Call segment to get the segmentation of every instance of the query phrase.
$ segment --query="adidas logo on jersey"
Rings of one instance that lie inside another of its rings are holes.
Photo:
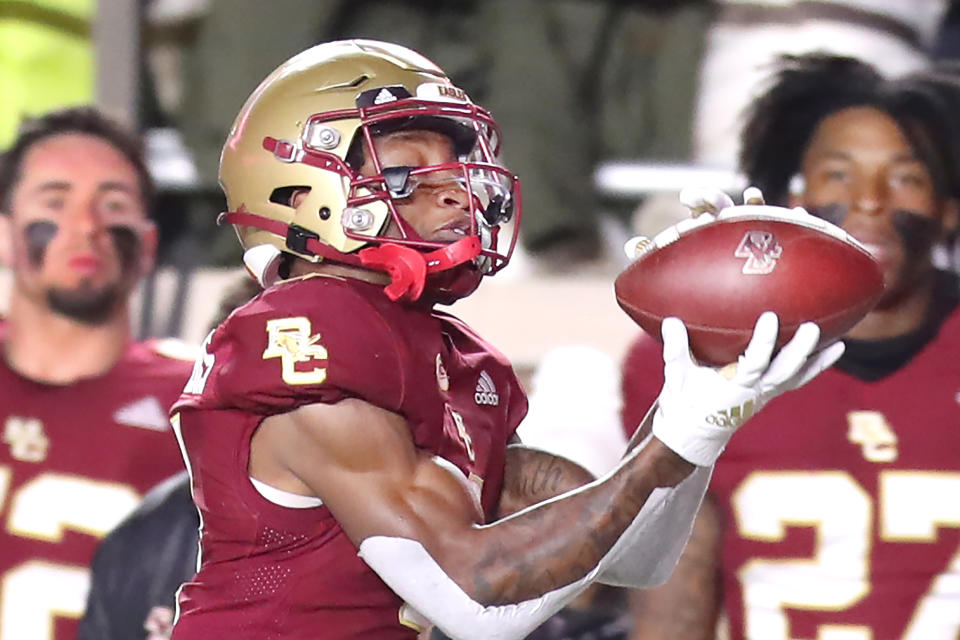
[[[169,427],[169,420],[166,412],[156,397],[152,396],[146,396],[128,404],[115,411],[113,418],[118,424],[158,431],[166,431]]]
[[[492,379],[486,371],[482,371],[477,382],[475,394],[475,402],[479,405],[499,406],[499,395]]]

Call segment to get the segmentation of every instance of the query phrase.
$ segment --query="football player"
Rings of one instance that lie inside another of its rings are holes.
[[[868,64],[849,58],[812,55],[784,58],[777,77],[752,106],[743,134],[742,169],[774,204],[797,205],[844,228],[865,245],[883,267],[886,291],[875,309],[850,331],[841,361],[801,391],[773,401],[731,445],[719,463],[692,538],[671,581],[661,589],[634,594],[636,638],[712,638],[721,604],[733,639],[838,638],[884,640],[958,637],[960,630],[960,460],[960,366],[960,315],[957,277],[934,268],[930,249],[956,228],[960,177],[960,85],[945,73],[929,72],[886,81]],[[656,393],[659,368],[656,344],[641,338],[625,361],[625,428]]]
[[[78,617],[83,613],[89,577],[87,568],[98,540],[135,506],[142,492],[183,467],[166,415],[191,371],[183,348],[166,341],[132,342],[128,301],[135,284],[152,265],[157,235],[147,212],[152,185],[135,138],[90,108],[76,108],[55,112],[24,124],[0,167],[0,256],[12,272],[12,289],[0,363],[0,519],[0,637],[4,640],[75,638]]]
[[[734,428],[713,426],[713,413],[763,401],[812,377],[843,350],[840,344],[811,356],[820,331],[810,323],[770,362],[777,316],[764,315],[733,379],[692,363],[682,322],[664,323],[671,378],[651,419],[654,437],[630,450],[612,473],[597,481],[571,462],[518,445],[513,433],[526,410],[526,398],[507,360],[457,318],[434,307],[466,296],[509,261],[521,206],[518,180],[499,163],[500,141],[495,121],[427,59],[396,44],[354,40],[321,44],[286,61],[256,89],[237,116],[222,152],[220,176],[230,210],[222,218],[235,227],[245,250],[245,263],[266,289],[212,332],[173,415],[202,519],[200,573],[181,590],[174,638],[411,638],[431,623],[453,638],[521,638],[595,581],[638,586],[665,579],[680,551],[711,468]]]

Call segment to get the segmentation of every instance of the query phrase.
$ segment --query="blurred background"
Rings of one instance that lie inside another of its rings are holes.
[[[214,224],[224,204],[215,178],[220,146],[243,101],[269,71],[294,53],[322,41],[346,37],[378,38],[408,45],[432,58],[478,102],[489,107],[505,131],[505,163],[521,177],[524,189],[522,246],[513,264],[454,309],[529,373],[555,345],[580,345],[618,362],[636,330],[613,300],[612,282],[626,262],[621,245],[634,234],[651,235],[685,215],[675,198],[681,185],[716,185],[736,196],[745,185],[735,172],[738,115],[765,77],[765,67],[776,53],[822,49],[862,56],[894,74],[960,55],[960,4],[946,0],[753,1],[693,0],[604,1],[600,0],[349,0],[0,0],[0,150],[9,142],[21,117],[70,104],[94,104],[142,131],[160,192],[155,211],[161,228],[160,268],[137,295],[136,332],[139,336],[176,336],[199,342],[222,291],[241,269],[239,246],[231,229]]]
[[[160,229],[159,269],[144,281],[133,301],[136,337],[177,337],[199,344],[225,293],[243,272],[240,247],[231,228],[215,224],[225,204],[217,183],[218,158],[227,131],[246,98],[272,69],[296,53],[323,41],[352,37],[381,39],[409,46],[434,60],[474,101],[489,108],[504,132],[504,163],[520,177],[523,187],[522,242],[510,266],[452,309],[511,359],[531,394],[530,412],[519,430],[524,442],[568,456],[600,475],[617,462],[626,440],[620,422],[620,364],[639,330],[615,304],[613,279],[629,263],[622,246],[633,235],[651,236],[688,215],[676,198],[682,186],[718,186],[738,201],[746,182],[736,173],[740,124],[745,106],[763,89],[778,54],[826,51],[859,57],[892,76],[960,57],[960,0],[0,0],[0,153],[10,142],[21,119],[67,105],[92,104],[143,133],[150,169],[159,186],[154,213]],[[622,638],[630,630],[622,592],[590,591],[583,626],[594,638]],[[940,265],[959,269],[957,243],[940,248]],[[11,276],[0,267],[0,318],[6,309]],[[542,638],[559,636],[544,626]]]

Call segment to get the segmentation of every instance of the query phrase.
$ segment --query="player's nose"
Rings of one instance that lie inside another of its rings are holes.
[[[889,195],[886,180],[881,176],[872,176],[859,181],[853,191],[852,211],[867,215],[876,215],[885,210]]]
[[[104,226],[104,219],[94,202],[77,201],[72,205],[63,217],[61,225],[74,233],[85,236],[92,236],[103,230]]]
[[[454,208],[469,212],[469,195],[466,189],[457,182],[452,181],[444,184],[442,188],[438,189],[435,195],[435,203],[442,208]]]

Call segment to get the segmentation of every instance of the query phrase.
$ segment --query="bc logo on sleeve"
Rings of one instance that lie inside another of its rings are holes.
[[[308,369],[304,364],[326,363],[328,356],[327,349],[319,342],[321,335],[313,335],[309,319],[303,316],[269,320],[265,325],[268,336],[268,344],[262,355],[262,359],[281,358],[282,378],[288,385],[297,385],[320,384],[326,380],[327,368],[316,366]]]

